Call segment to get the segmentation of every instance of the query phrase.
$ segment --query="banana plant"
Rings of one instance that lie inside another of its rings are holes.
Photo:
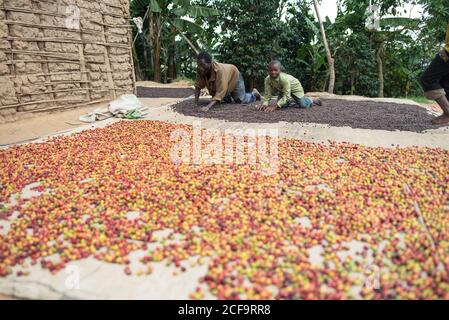
[[[151,51],[154,81],[161,82],[161,56],[163,45],[169,54],[174,55],[172,48],[175,40],[175,35],[180,35],[188,44],[195,53],[199,52],[198,48],[188,36],[187,34],[201,35],[203,31],[202,27],[195,22],[200,17],[205,18],[217,15],[219,13],[214,9],[196,5],[190,0],[132,0],[130,5],[132,16],[139,16],[143,17],[148,42],[150,45]],[[169,43],[163,43],[164,38],[169,39]],[[169,33],[170,37],[164,37],[163,33]],[[170,56],[167,61],[173,60]]]
[[[390,17],[388,18],[381,18],[379,22],[380,30],[371,30],[372,35],[371,39],[376,45],[376,58],[378,69],[378,77],[379,81],[378,90],[378,97],[384,97],[384,77],[383,54],[385,46],[385,43],[390,41],[395,38],[402,37],[404,36],[404,32],[408,30],[415,30],[419,28],[421,22],[419,19],[415,19],[406,17]]]

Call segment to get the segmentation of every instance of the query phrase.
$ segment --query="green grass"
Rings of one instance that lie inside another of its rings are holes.
[[[408,97],[399,97],[402,99],[408,99],[414,101],[418,103],[427,104],[434,104],[435,102],[436,101],[429,100],[424,97],[418,96],[410,96]]]

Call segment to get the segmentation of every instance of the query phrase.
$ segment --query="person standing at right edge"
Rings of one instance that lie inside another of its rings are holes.
[[[437,55],[423,74],[420,79],[421,84],[424,90],[426,99],[435,100],[444,112],[443,114],[432,121],[432,124],[437,125],[442,125],[449,124],[449,23],[448,23],[446,35],[445,46]]]

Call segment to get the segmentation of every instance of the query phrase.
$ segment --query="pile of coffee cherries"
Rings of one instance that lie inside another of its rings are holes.
[[[268,174],[254,163],[197,163],[173,161],[173,149],[176,143],[173,132],[193,133],[191,126],[148,121],[123,121],[101,129],[89,130],[69,136],[53,138],[43,143],[14,146],[0,151],[0,219],[10,223],[8,230],[0,228],[0,276],[6,277],[23,264],[38,264],[53,273],[60,271],[70,262],[90,257],[122,265],[126,274],[131,274],[129,254],[137,250],[147,250],[142,260],[149,271],[157,262],[173,265],[181,272],[200,264],[208,264],[207,274],[198,280],[198,288],[190,297],[202,299],[206,291],[220,299],[345,299],[349,298],[380,299],[449,298],[449,151],[427,148],[373,148],[350,144],[315,144],[298,140],[278,139],[276,170]],[[39,183],[34,189],[39,195],[29,198],[21,196],[22,190],[32,183]],[[155,236],[160,230],[171,230],[167,241]],[[27,276],[27,271],[13,272],[17,276]],[[183,150],[194,150],[193,144]]]

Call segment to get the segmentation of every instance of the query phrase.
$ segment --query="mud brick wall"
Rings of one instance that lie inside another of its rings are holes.
[[[135,82],[131,49],[131,33],[129,17],[129,0],[0,0],[0,122],[15,121],[25,114],[71,108],[109,101],[122,94],[133,92]]]

